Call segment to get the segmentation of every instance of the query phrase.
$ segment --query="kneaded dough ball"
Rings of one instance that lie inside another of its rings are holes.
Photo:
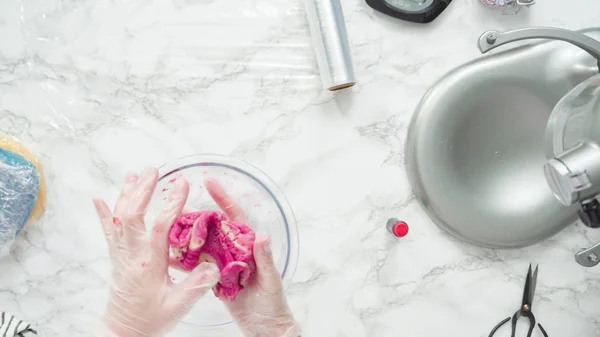
[[[176,259],[180,262],[180,266],[188,270],[192,270],[202,262],[214,262],[220,270],[220,280],[213,289],[214,294],[222,300],[233,301],[241,290],[250,283],[256,271],[256,267],[253,254],[253,247],[255,239],[255,235],[251,228],[244,224],[230,221],[225,213],[211,210],[205,210],[181,215],[172,226],[169,233],[169,242]]]
[[[45,184],[42,169],[37,159],[21,144],[13,138],[3,137],[0,136],[0,147],[6,150],[20,155],[31,162],[35,165],[38,173],[39,183],[40,188],[37,197],[37,199],[31,214],[28,219],[27,224],[39,218],[43,212],[45,208]]]

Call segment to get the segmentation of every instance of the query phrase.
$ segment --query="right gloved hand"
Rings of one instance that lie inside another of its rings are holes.
[[[254,245],[254,257],[257,269],[254,279],[246,288],[239,293],[234,301],[224,303],[246,337],[299,337],[301,333],[300,326],[295,320],[286,300],[281,277],[275,265],[271,249],[269,235],[259,235],[256,239]],[[207,191],[220,208],[233,221],[250,225],[244,212],[231,198],[217,181],[210,179],[206,179],[205,184]]]

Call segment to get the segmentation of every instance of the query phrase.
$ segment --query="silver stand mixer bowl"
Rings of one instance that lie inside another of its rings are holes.
[[[574,206],[566,207],[557,200],[546,182],[543,168],[546,161],[544,135],[550,114],[558,101],[580,83],[598,73],[598,61],[600,57],[600,29],[590,29],[577,32],[552,28],[527,28],[504,33],[493,31],[484,33],[478,41],[478,47],[484,53],[501,45],[515,41],[533,38],[546,38],[570,42],[568,43],[554,41],[522,46],[481,58],[457,68],[443,77],[425,94],[412,119],[407,141],[406,154],[408,176],[414,192],[428,214],[436,224],[462,240],[481,246],[496,248],[514,248],[534,244],[558,232],[578,220],[578,208]]]

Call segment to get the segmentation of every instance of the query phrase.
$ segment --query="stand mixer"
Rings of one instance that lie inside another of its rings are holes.
[[[567,206],[580,204],[579,217],[586,226],[593,228],[600,228],[600,203],[598,199],[600,195],[600,74],[581,83],[560,100],[554,109],[547,124],[546,135],[547,162],[544,167],[546,179],[553,193],[562,204]],[[591,267],[597,265],[600,261],[600,242],[593,246],[579,251],[576,255],[576,260],[581,266]]]

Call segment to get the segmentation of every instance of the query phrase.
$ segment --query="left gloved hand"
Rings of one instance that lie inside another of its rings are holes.
[[[189,193],[189,185],[185,179],[178,179],[168,198],[167,205],[156,219],[150,240],[146,237],[145,212],[157,184],[158,174],[157,169],[149,169],[140,177],[135,174],[128,174],[120,197],[115,206],[114,215],[104,201],[94,200],[95,207],[103,227],[113,265],[113,277],[114,281],[104,319],[104,330],[100,333],[105,336],[133,337],[142,336],[156,336],[164,333],[185,315],[199,298],[212,288],[219,280],[219,270],[215,264],[203,263],[196,267],[182,283],[174,284],[168,275],[169,257],[168,232],[171,225],[181,214]]]

